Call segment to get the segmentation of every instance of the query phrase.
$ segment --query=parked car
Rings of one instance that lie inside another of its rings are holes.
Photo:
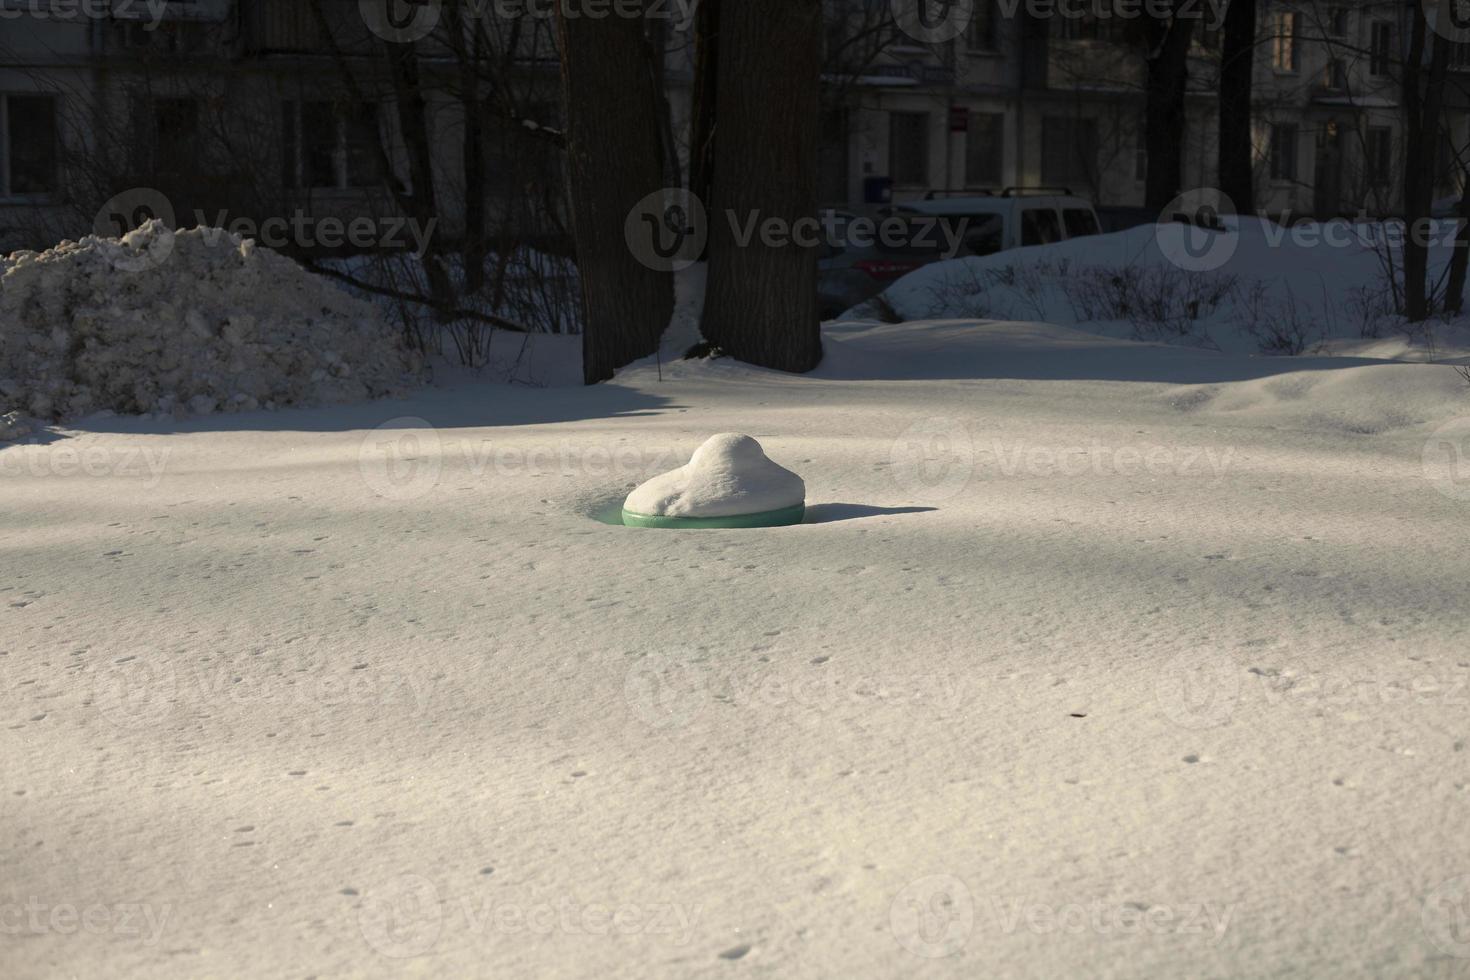
[[[819,308],[823,319],[830,319],[880,293],[897,279],[927,264],[954,256],[959,244],[945,237],[940,223],[899,207],[882,207],[867,211],[827,208],[822,213],[833,233],[825,244],[818,265]],[[864,219],[874,225],[886,221],[887,237],[854,232],[858,219]]]
[[[941,217],[947,221],[964,222],[963,239],[968,254],[985,255],[1022,246],[1047,244],[1100,233],[1101,228],[1097,213],[1090,202],[1065,188],[1026,188],[1010,187],[999,193],[966,191],[962,192],[931,191],[923,200],[905,202],[901,207],[914,213]]]
[[[1156,223],[1161,219],[1157,210],[1142,207],[1126,206],[1108,206],[1096,208],[1104,232],[1118,232],[1143,225]]]

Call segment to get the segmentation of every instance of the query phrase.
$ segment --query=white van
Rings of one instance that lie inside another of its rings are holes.
[[[997,194],[971,191],[957,192],[930,191],[923,200],[901,202],[893,207],[895,211],[938,216],[950,224],[964,220],[963,239],[967,253],[980,256],[1024,246],[1041,245],[1100,233],[1100,223],[1092,203],[1074,195],[1066,188],[1019,188],[1011,187]]]

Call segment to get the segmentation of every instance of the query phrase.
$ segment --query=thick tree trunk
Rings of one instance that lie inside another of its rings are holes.
[[[704,338],[747,363],[801,373],[813,369],[821,359],[820,321],[815,290],[819,237],[816,233],[822,0],[739,0],[721,7],[717,113],[719,151],[714,160],[709,249],[710,261],[703,326]],[[749,230],[749,241],[739,240]]]
[[[1156,23],[1153,33],[1155,43],[1147,58],[1146,105],[1146,136],[1147,166],[1145,203],[1148,208],[1162,209],[1181,192],[1184,135],[1186,127],[1185,94],[1188,49],[1196,17],[1176,16]],[[1183,4],[1176,1],[1176,10]]]
[[[628,215],[643,198],[663,188],[663,164],[660,149],[658,99],[641,17],[558,17],[571,198],[584,307],[584,379],[589,385],[612,377],[615,369],[655,352],[674,308],[672,275],[642,263],[630,248],[624,230]]]
[[[1234,204],[1238,213],[1254,212],[1252,110],[1251,105],[1253,94],[1252,75],[1254,60],[1256,25],[1256,0],[1230,0],[1224,20],[1218,104],[1218,187]]]

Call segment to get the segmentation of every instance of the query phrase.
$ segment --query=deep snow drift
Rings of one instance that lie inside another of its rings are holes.
[[[0,259],[0,416],[12,411],[46,420],[72,419],[99,411],[195,415],[359,400],[394,392],[415,380],[421,366],[375,309],[287,259],[217,228],[174,232],[153,221],[120,240],[89,237],[39,253],[22,251]]]
[[[1394,312],[1395,281],[1403,265],[1397,230],[1379,223],[1309,222],[1287,228],[1259,218],[1227,216],[1223,232],[1178,225],[1146,225],[1115,233],[937,263],[919,269],[890,286],[877,304],[863,304],[853,314],[859,318],[885,309],[903,320],[948,318],[1044,321],[1109,336],[1244,353],[1342,353],[1426,359],[1470,354],[1470,334],[1463,325],[1410,325]],[[1431,281],[1442,281],[1455,225],[1444,221],[1433,236],[1429,254]]]

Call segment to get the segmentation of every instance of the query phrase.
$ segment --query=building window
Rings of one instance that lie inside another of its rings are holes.
[[[1349,32],[1349,10],[1345,7],[1337,6],[1329,9],[1328,22],[1329,34],[1338,37],[1346,37]]]
[[[160,99],[154,101],[152,116],[154,162],[153,169],[159,173],[196,174],[200,135],[198,103],[192,99]]]
[[[1067,117],[1044,117],[1042,121],[1042,152],[1040,172],[1044,185],[1092,187],[1097,169],[1097,155],[1098,145],[1096,120]]]
[[[1273,14],[1272,21],[1272,68],[1279,72],[1298,72],[1300,54],[1298,45],[1300,14],[1296,12],[1280,11]]]
[[[369,103],[344,105],[331,102],[285,102],[284,107],[284,181],[286,186],[313,189],[341,189],[374,187],[382,183],[380,132],[377,106]]]
[[[1391,65],[1393,30],[1393,24],[1388,21],[1376,21],[1371,24],[1370,43],[1370,73],[1376,77],[1381,77],[1389,74]]]
[[[1004,115],[997,113],[970,113],[968,125],[966,155],[966,185],[973,187],[991,187],[1001,184],[1004,141]]]
[[[967,50],[973,52],[992,52],[998,49],[994,0],[976,0],[971,19],[966,27],[965,40]]]
[[[1297,124],[1272,124],[1270,131],[1269,168],[1270,177],[1275,180],[1295,181],[1297,177],[1297,147],[1299,130]]]
[[[1366,131],[1365,138],[1366,175],[1369,185],[1377,187],[1389,184],[1392,162],[1392,131],[1390,127],[1369,126]]]
[[[1338,59],[1331,59],[1325,67],[1322,78],[1322,87],[1326,90],[1335,92],[1346,91],[1347,87],[1347,78],[1344,63]]]
[[[48,95],[0,95],[0,197],[32,196],[53,193],[58,189],[57,112],[56,98]]]
[[[929,181],[929,131],[930,114],[921,112],[891,112],[890,117],[890,143],[889,148],[890,176],[896,186],[926,186]]]
[[[1092,40],[1115,41],[1123,37],[1126,21],[1115,13],[1111,4],[1105,4],[1095,0],[1085,0],[1085,3],[1076,3],[1067,16],[1057,16],[1049,19],[1056,27],[1056,38],[1063,40]]]

